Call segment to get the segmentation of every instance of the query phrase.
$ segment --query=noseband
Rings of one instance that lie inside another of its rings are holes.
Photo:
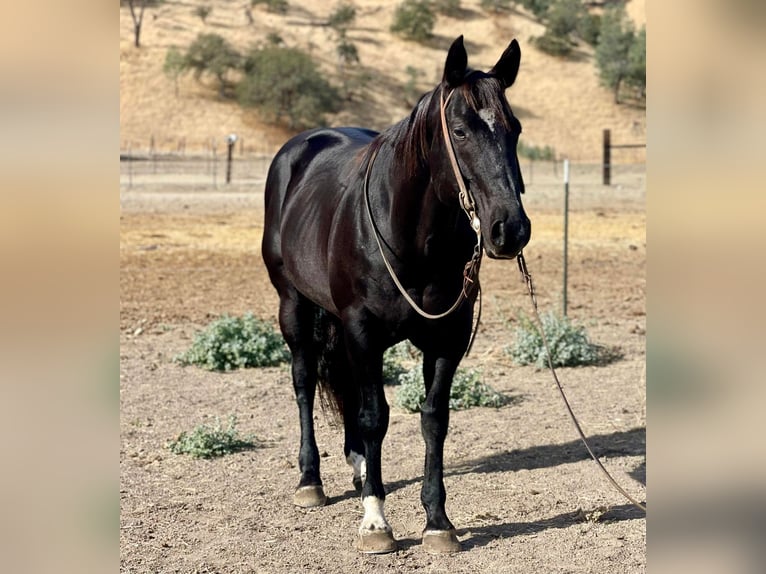
[[[427,313],[410,297],[396,275],[384,252],[377,226],[374,220],[369,199],[369,180],[373,164],[379,148],[375,149],[368,163],[364,183],[364,195],[368,216],[373,229],[373,234],[386,267],[393,281],[404,298],[417,313],[428,319],[439,319],[449,315],[459,308],[463,301],[468,297],[468,293],[478,276],[482,255],[482,242],[480,221],[477,215],[474,200],[465,183],[459,168],[448,129],[446,118],[446,106],[455,90],[448,94],[445,101],[443,91],[440,91],[440,113],[443,137],[453,171],[459,190],[459,197],[460,205],[467,216],[477,239],[471,259],[466,263],[463,273],[463,286],[457,299],[451,307],[442,313],[436,314]]]

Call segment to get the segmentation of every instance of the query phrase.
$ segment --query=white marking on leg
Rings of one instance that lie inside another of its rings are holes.
[[[353,468],[353,474],[354,478],[360,478],[363,483],[366,478],[366,461],[364,456],[351,450],[349,454],[346,458],[347,463]]]
[[[384,506],[384,501],[374,496],[368,496],[363,498],[363,506],[365,511],[360,528],[360,533],[379,530],[391,532],[391,528],[384,516],[383,508]]]
[[[495,122],[496,120],[494,111],[487,109],[481,109],[477,112],[480,117],[487,125],[493,134],[495,131]]]

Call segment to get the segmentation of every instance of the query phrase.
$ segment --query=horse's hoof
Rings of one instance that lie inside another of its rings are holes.
[[[360,534],[359,540],[357,544],[357,549],[361,552],[367,554],[381,554],[393,552],[398,548],[392,532],[384,530],[375,530],[373,531],[366,531]]]
[[[458,552],[462,549],[458,540],[454,529],[448,530],[424,530],[422,542],[424,548],[427,552],[436,554],[453,553]]]
[[[312,485],[300,487],[294,492],[294,505],[304,508],[310,508],[324,506],[327,502],[327,498],[321,485]]]
[[[361,477],[356,476],[352,478],[353,485],[354,487],[357,492],[357,493],[361,493],[363,486],[363,482]]]

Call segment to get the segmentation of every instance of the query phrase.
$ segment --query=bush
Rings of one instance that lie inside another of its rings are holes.
[[[345,32],[355,20],[356,16],[356,8],[351,4],[341,2],[330,15],[327,22],[328,26],[340,33]]]
[[[508,10],[510,6],[510,0],[480,0],[480,7],[484,10],[493,13],[498,13],[504,10]]]
[[[476,406],[499,408],[511,401],[508,397],[496,391],[488,385],[482,382],[480,373],[475,370],[458,368],[453,380],[450,392],[449,405],[450,410],[464,410]],[[396,405],[410,412],[419,412],[426,398],[422,370],[419,365],[399,375],[400,386],[397,390],[395,401]]]
[[[289,8],[289,4],[287,0],[251,0],[251,6],[254,7],[260,4],[264,4],[269,12],[281,14],[286,14]]]
[[[551,4],[557,0],[519,0],[519,2],[524,8],[532,13],[539,18],[543,18],[551,5]]]
[[[199,34],[195,40],[189,47],[185,55],[185,67],[194,71],[195,78],[199,79],[202,74],[209,74],[215,77],[219,84],[219,93],[222,97],[225,95],[226,75],[229,70],[238,68],[240,61],[240,55],[221,35],[214,34]]]
[[[383,356],[383,383],[389,385],[399,385],[399,376],[406,372],[421,355],[420,351],[415,348],[409,341],[403,341],[386,350]]]
[[[586,332],[584,327],[572,324],[568,318],[557,316],[549,312],[541,317],[543,328],[551,353],[551,360],[554,367],[588,365],[597,363],[603,358],[603,348],[589,342]],[[544,343],[535,323],[529,318],[522,316],[520,320],[520,324],[515,333],[516,341],[508,350],[512,359],[519,365],[528,365],[533,364],[540,369],[548,366],[547,356]]]
[[[547,145],[543,147],[532,145],[527,145],[522,141],[520,140],[517,145],[517,153],[519,156],[524,157],[532,161],[554,161],[556,158],[555,149]]]
[[[340,95],[324,78],[314,60],[307,54],[295,48],[272,45],[253,49],[246,58],[244,68],[245,75],[237,88],[237,96],[241,105],[255,107],[265,114],[267,120],[277,123],[285,121],[290,129],[303,129],[325,124],[324,114],[337,111],[340,103]]]
[[[435,17],[428,0],[405,0],[397,6],[394,16],[394,20],[390,28],[391,32],[399,35],[407,39],[422,42],[429,40],[433,35],[432,33],[435,21]]]
[[[534,38],[534,43],[537,48],[550,55],[558,57],[566,57],[570,55],[573,48],[571,43],[568,38],[554,35],[547,30],[542,36]]]
[[[591,14],[586,11],[578,22],[577,27],[577,35],[588,44],[595,47],[597,45],[601,23],[601,16],[598,14]]]
[[[206,22],[206,18],[209,16],[212,11],[212,7],[208,5],[197,6],[194,10],[194,14],[202,20],[203,24]]]
[[[269,324],[256,318],[250,312],[242,317],[225,316],[212,323],[204,330],[197,335],[191,347],[177,359],[183,365],[197,365],[209,370],[228,371],[239,368],[276,366],[289,360],[290,356],[283,339]]]
[[[251,435],[243,438],[239,437],[236,428],[236,416],[230,415],[227,429],[221,427],[220,420],[216,417],[216,426],[198,425],[191,433],[183,432],[166,445],[174,454],[188,454],[196,458],[212,458],[256,447],[254,441],[255,437]]]
[[[550,5],[545,13],[546,29],[546,34],[561,38],[567,38],[576,31],[579,23],[582,18],[587,15],[587,11],[580,0],[557,0]]]

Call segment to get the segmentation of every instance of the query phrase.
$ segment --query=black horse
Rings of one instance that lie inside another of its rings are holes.
[[[397,545],[383,511],[385,494],[381,471],[381,448],[390,417],[382,382],[382,355],[387,348],[407,338],[422,351],[426,396],[420,422],[427,452],[421,498],[427,517],[422,542],[428,551],[452,552],[460,549],[453,525],[446,515],[443,476],[443,448],[449,421],[448,401],[453,375],[468,346],[478,288],[478,268],[483,250],[492,258],[514,258],[529,241],[531,227],[519,197],[524,190],[516,149],[521,128],[503,93],[515,81],[520,61],[520,47],[514,39],[489,73],[469,69],[462,35],[450,46],[441,83],[423,96],[409,116],[381,133],[359,128],[317,129],[302,133],[287,142],[272,161],[266,182],[263,257],[280,299],[279,324],[292,354],[292,377],[300,415],[301,437],[299,460],[301,476],[293,501],[302,508],[326,504],[320,476],[320,460],[314,434],[313,407],[317,383],[342,416],[345,430],[345,454],[354,471],[354,484],[361,492],[364,511],[357,548],[365,553],[394,551]]]

